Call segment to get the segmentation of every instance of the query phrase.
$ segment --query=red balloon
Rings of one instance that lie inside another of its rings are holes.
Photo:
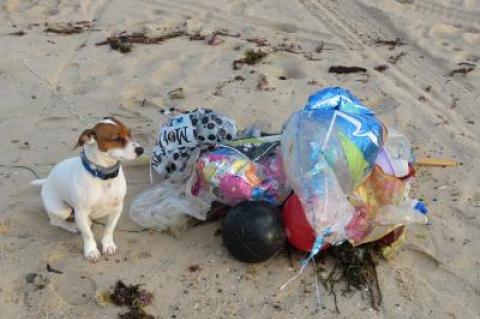
[[[298,249],[306,252],[310,252],[316,237],[315,232],[309,223],[306,217],[299,198],[294,194],[289,197],[284,206],[282,216],[286,234],[288,240],[291,245]]]

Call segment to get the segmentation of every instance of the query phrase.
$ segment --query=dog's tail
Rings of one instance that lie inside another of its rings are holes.
[[[45,183],[46,179],[47,178],[42,178],[44,179],[38,179],[31,182],[30,184],[34,186],[39,187],[41,186]]]

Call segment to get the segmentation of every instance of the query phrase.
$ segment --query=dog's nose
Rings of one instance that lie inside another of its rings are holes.
[[[142,147],[136,147],[135,150],[135,152],[137,156],[141,156],[144,152],[144,148]]]

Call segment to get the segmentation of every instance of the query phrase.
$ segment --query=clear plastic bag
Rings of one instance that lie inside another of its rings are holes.
[[[347,239],[345,228],[355,215],[355,207],[350,203],[348,195],[368,176],[372,169],[379,149],[383,143],[383,127],[372,111],[362,105],[359,100],[342,88],[327,88],[311,96],[306,106],[290,118],[282,135],[281,144],[285,170],[290,184],[300,200],[308,221],[317,234],[317,245],[326,243],[339,244]],[[316,253],[314,248],[311,253]]]
[[[213,200],[232,206],[243,201],[253,201],[260,200],[269,202],[275,205],[281,205],[291,191],[287,184],[283,169],[278,139],[274,137],[266,137],[235,141],[235,145],[229,146],[224,145],[202,155],[197,162],[194,175],[187,188],[191,191],[189,196],[198,198],[209,204]]]
[[[135,197],[131,205],[129,216],[135,223],[147,229],[151,229],[160,231],[169,230],[174,231],[185,228],[189,216],[204,220],[211,206],[195,198],[187,198],[185,191],[185,183],[172,183],[168,181],[164,181],[144,191]]]
[[[412,159],[411,149],[411,145],[408,139],[401,133],[395,129],[389,127],[388,132],[388,136],[376,159],[376,164],[379,165],[386,174],[401,177],[407,176],[409,172],[409,163]]]
[[[419,210],[414,208],[418,201],[409,199],[404,201],[401,205],[384,205],[379,209],[375,223],[386,226],[389,225],[394,225],[419,224],[427,224],[427,216]]]
[[[377,240],[399,226],[414,223],[426,223],[427,220],[426,215],[427,211],[422,202],[408,198],[410,186],[412,171],[405,178],[399,178],[393,175],[385,174],[380,166],[375,166],[370,175],[354,190],[350,196],[350,200],[355,209],[355,213],[351,221],[346,227],[346,234],[349,241],[354,245],[358,245]]]

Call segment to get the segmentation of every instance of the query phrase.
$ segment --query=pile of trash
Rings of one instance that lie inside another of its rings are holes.
[[[288,119],[281,134],[267,136],[258,130],[239,131],[234,121],[210,109],[199,109],[171,118],[161,127],[151,160],[151,167],[162,179],[134,200],[130,212],[130,217],[141,226],[158,230],[168,229],[188,216],[205,221],[214,202],[233,207],[223,220],[225,245],[234,256],[243,261],[256,262],[268,259],[282,248],[285,237],[294,248],[310,253],[302,263],[302,270],[321,250],[347,242],[354,246],[390,238],[385,245],[385,256],[390,256],[404,236],[405,226],[412,223],[427,224],[427,210],[423,202],[408,197],[415,171],[414,160],[409,140],[397,130],[387,127],[375,114],[347,90],[337,87],[322,89],[309,97],[307,104]]]

